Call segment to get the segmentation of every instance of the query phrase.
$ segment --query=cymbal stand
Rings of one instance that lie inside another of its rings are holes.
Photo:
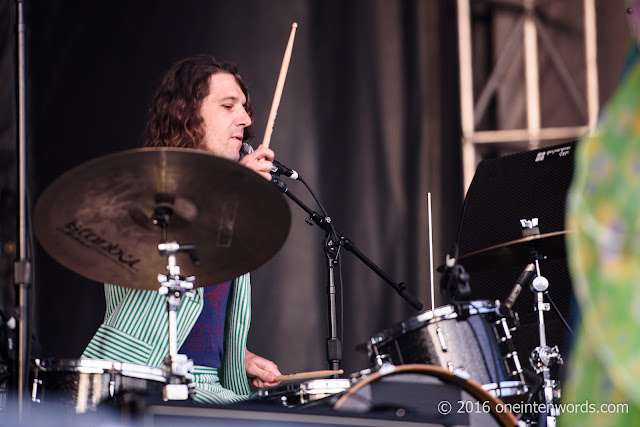
[[[535,293],[536,301],[534,308],[538,313],[539,333],[539,341],[540,345],[533,350],[530,356],[530,362],[536,373],[541,374],[543,381],[543,389],[544,401],[546,408],[546,426],[555,427],[558,413],[553,403],[560,397],[560,390],[557,381],[551,379],[550,367],[556,364],[562,364],[563,362],[557,345],[553,347],[547,345],[544,315],[544,311],[550,311],[550,304],[544,302],[544,293],[548,290],[549,282],[545,277],[541,275],[539,261],[545,258],[536,248],[532,248],[532,254],[534,259],[536,276],[531,283],[531,290]],[[521,224],[523,228],[523,237],[540,234],[538,226],[538,218],[534,218],[530,220],[522,219]]]
[[[175,241],[167,241],[167,229],[173,209],[167,205],[161,205],[156,208],[155,212],[154,223],[162,229],[162,241],[157,245],[160,256],[167,258],[166,274],[158,274],[158,281],[160,285],[158,292],[166,297],[166,305],[168,316],[168,354],[164,361],[167,383],[163,390],[163,400],[187,400],[193,392],[193,361],[183,354],[178,354],[177,335],[177,312],[184,295],[193,296],[193,284],[195,280],[194,276],[185,278],[180,275],[180,268],[177,264],[177,256],[179,252],[188,253],[195,265],[199,264],[195,251],[195,246],[187,244],[182,245]]]

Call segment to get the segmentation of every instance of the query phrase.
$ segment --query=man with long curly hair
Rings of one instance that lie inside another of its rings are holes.
[[[204,150],[232,161],[237,161],[270,180],[274,152],[261,144],[254,152],[249,142],[251,138],[252,108],[247,88],[235,66],[208,55],[196,55],[179,61],[166,73],[151,100],[147,125],[144,135],[144,145],[148,147],[180,147]],[[275,378],[280,373],[275,363],[247,351],[246,345],[250,316],[250,279],[248,273],[228,282],[196,289],[193,296],[185,296],[180,308],[182,318],[188,324],[180,326],[178,336],[180,351],[194,361],[194,376],[196,387],[195,401],[213,403],[230,403],[244,400],[250,395],[249,378],[256,387],[276,385]],[[113,360],[161,367],[166,354],[165,299],[158,292],[125,288],[105,283],[106,307],[105,320],[83,353],[84,358]]]

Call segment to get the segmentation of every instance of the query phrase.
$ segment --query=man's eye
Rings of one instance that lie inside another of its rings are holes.
[[[234,107],[231,105],[223,105],[223,108],[227,109],[231,109]]]

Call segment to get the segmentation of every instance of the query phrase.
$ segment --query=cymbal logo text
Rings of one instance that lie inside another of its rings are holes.
[[[91,228],[83,225],[77,220],[73,220],[57,230],[72,238],[79,243],[86,247],[95,249],[122,267],[133,273],[138,271],[136,266],[140,261],[140,259],[128,253],[116,243],[110,241],[101,236]]]

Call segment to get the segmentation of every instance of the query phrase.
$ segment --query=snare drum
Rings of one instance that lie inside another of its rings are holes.
[[[60,405],[70,412],[83,413],[90,411],[96,411],[100,405],[128,406],[130,410],[137,410],[147,397],[154,397],[161,398],[166,379],[163,369],[154,367],[123,362],[87,359],[75,359],[61,360],[51,359],[45,360],[35,359],[36,364],[32,391],[32,401],[38,403],[42,402]]]
[[[493,425],[516,426],[517,420],[502,401],[491,395],[475,382],[458,377],[443,368],[420,364],[410,364],[401,366],[385,365],[377,372],[366,376],[341,395],[333,405],[334,410],[368,414],[372,416],[388,418],[392,417],[403,421],[428,422],[453,426],[489,426]]]
[[[350,379],[332,378],[327,379],[317,379],[300,382],[287,382],[271,387],[261,389],[257,391],[255,397],[260,400],[264,400],[279,401],[284,407],[297,407],[303,405],[338,394],[346,390],[352,385]]]
[[[511,334],[517,326],[517,316],[512,313],[506,316],[500,313],[500,305],[498,301],[494,302],[481,300],[468,302],[459,306],[449,305],[426,311],[373,336],[367,344],[369,357],[374,366],[379,367],[386,362],[396,365],[423,363],[439,366],[462,376],[466,375],[482,385],[483,389],[500,398],[511,397],[518,399],[525,395],[528,390],[517,353],[511,339]]]

